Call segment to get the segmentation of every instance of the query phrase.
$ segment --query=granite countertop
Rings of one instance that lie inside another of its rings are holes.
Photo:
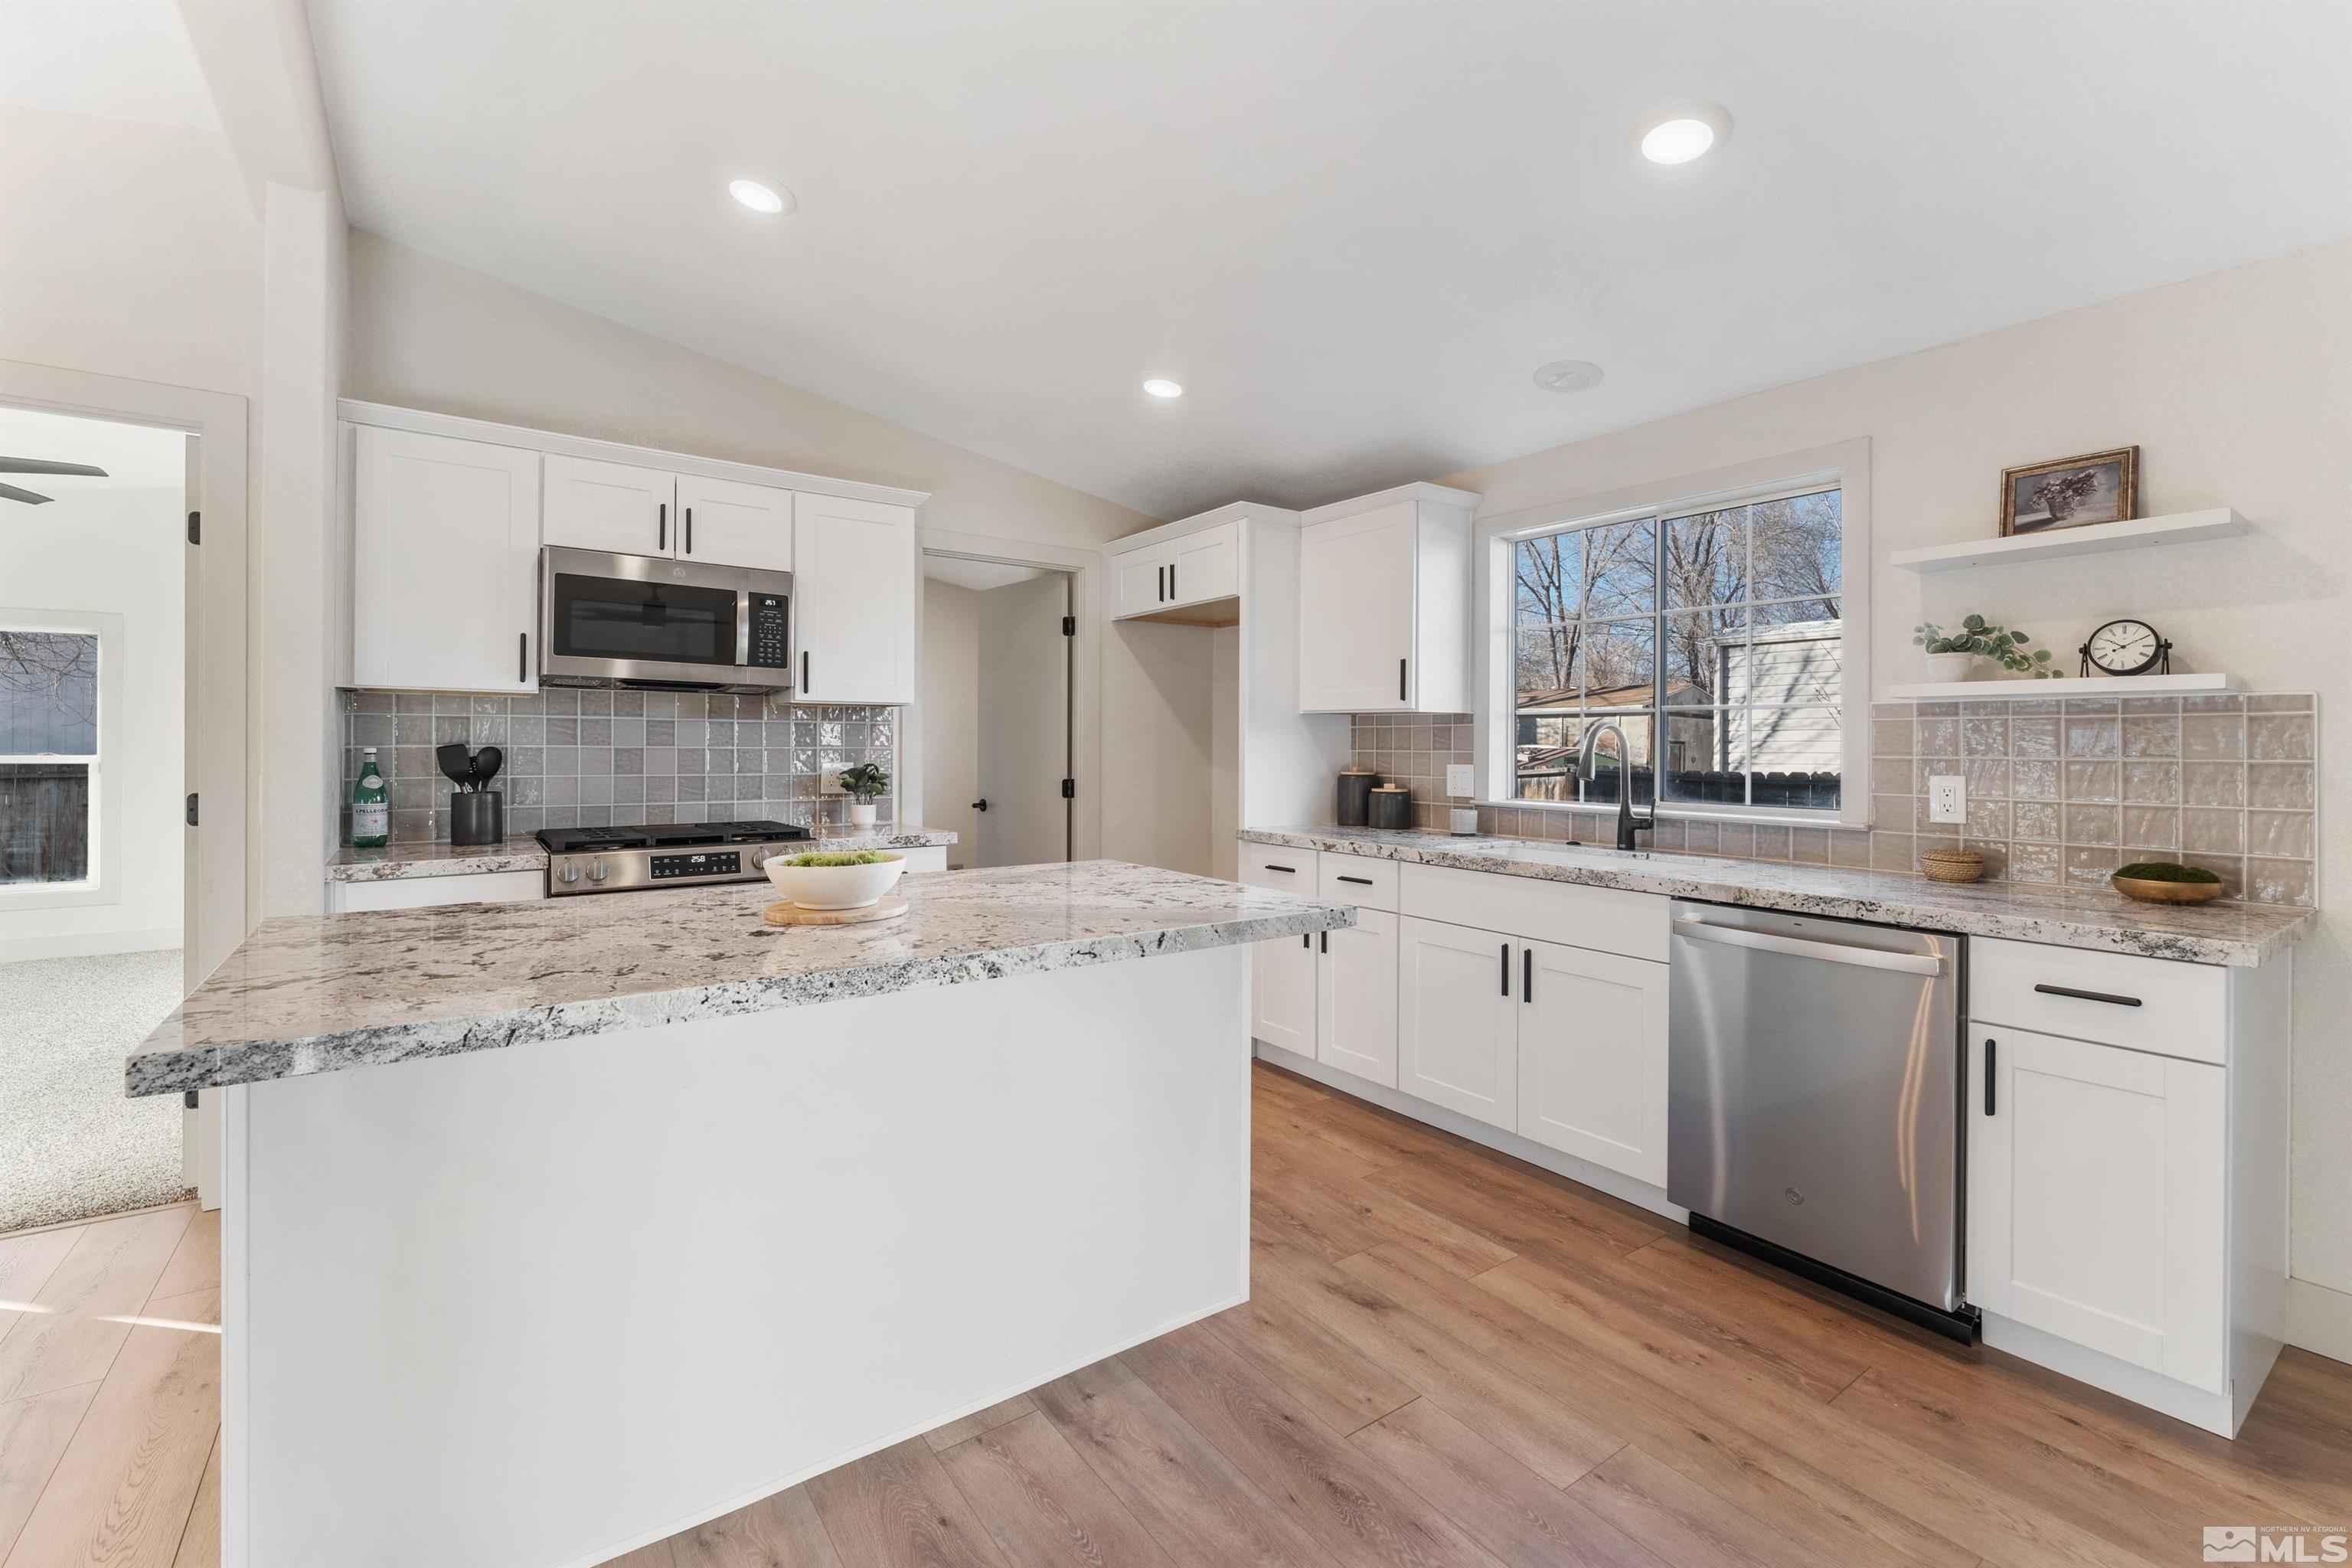
[[[548,853],[530,836],[510,837],[492,846],[455,846],[444,843],[398,843],[373,848],[341,847],[329,861],[328,877],[331,881],[360,882],[434,878],[519,870],[543,871],[548,865]],[[811,848],[837,849],[885,849],[952,846],[959,840],[956,832],[941,830],[856,835],[820,833]]]
[[[1597,847],[1491,837],[1466,837],[1424,831],[1310,827],[1243,830],[1244,840],[1796,912],[2218,965],[2254,966],[2282,952],[2317,924],[2315,910],[2241,904],[2174,907],[2137,902],[2109,890],[2037,889],[2010,884],[1947,884],[1905,874],[1659,852],[1630,856]]]
[[[938,872],[901,885],[911,907],[903,919],[867,925],[776,929],[761,921],[774,891],[764,883],[736,883],[589,898],[268,919],[128,1058],[125,1082],[132,1097],[323,1073],[339,1069],[1141,958],[1337,929],[1354,923],[1352,908],[1118,861]]]

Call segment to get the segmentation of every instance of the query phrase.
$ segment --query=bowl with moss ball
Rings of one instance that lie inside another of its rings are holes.
[[[2200,904],[2220,897],[2224,889],[2221,879],[2211,871],[2171,862],[2140,862],[2123,867],[2111,875],[2111,886],[2126,896],[2142,901],[2168,904]]]
[[[905,870],[905,858],[901,854],[877,850],[849,850],[774,855],[763,862],[762,870],[784,899],[799,909],[829,911],[872,907],[889,892]]]

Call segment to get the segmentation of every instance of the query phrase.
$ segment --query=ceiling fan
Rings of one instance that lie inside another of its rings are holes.
[[[89,477],[110,477],[103,468],[89,465],[0,456],[0,474],[18,474]],[[53,498],[0,481],[0,499],[37,505],[48,502]]]

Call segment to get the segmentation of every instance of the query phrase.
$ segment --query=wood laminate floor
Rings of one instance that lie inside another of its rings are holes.
[[[2290,1349],[2234,1444],[2124,1404],[1993,1352],[1959,1349],[1748,1263],[1654,1216],[1262,1066],[1256,1070],[1252,1302],[618,1560],[629,1568],[798,1568],[1417,1564],[1786,1567],[1894,1563],[1947,1568],[2197,1563],[2203,1525],[2352,1522],[2352,1367]],[[183,1206],[0,1241],[0,1551],[8,1568],[83,1564],[214,1564],[217,1553],[217,1224]]]

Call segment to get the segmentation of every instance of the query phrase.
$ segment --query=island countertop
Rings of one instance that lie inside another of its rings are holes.
[[[1425,831],[1305,826],[1242,831],[1243,840],[1780,910],[2216,965],[2255,966],[2284,951],[2317,924],[2315,910],[2245,904],[2175,907],[2136,902],[2108,889],[2038,888],[2009,884],[1947,884],[1900,873],[1662,852],[1626,855],[1599,847],[1496,837],[1458,837]]]
[[[303,1076],[332,1070],[1128,960],[1338,929],[1354,923],[1353,909],[1118,861],[938,872],[902,881],[908,914],[871,925],[776,929],[761,920],[775,891],[764,882],[502,904],[451,906],[268,920],[127,1059],[126,1086],[132,1098]]]
[[[531,835],[515,835],[491,845],[458,846],[435,841],[394,843],[384,847],[362,848],[344,845],[330,857],[326,876],[331,881],[351,883],[428,879],[518,870],[545,871],[550,855]],[[913,829],[902,832],[821,831],[806,847],[823,850],[898,849],[954,846],[959,837],[953,831]]]

